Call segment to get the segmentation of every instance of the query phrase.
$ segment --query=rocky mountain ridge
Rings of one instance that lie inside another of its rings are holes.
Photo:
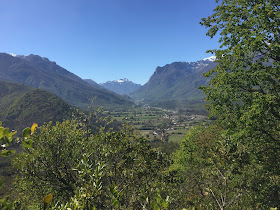
[[[162,67],[157,67],[147,83],[137,90],[129,95],[135,100],[140,101],[152,102],[150,101],[176,100],[203,100],[204,96],[201,90],[197,89],[201,85],[206,85],[209,80],[204,77],[203,73],[208,71],[216,67],[215,57],[211,56],[202,60],[194,62],[175,62],[166,65]]]

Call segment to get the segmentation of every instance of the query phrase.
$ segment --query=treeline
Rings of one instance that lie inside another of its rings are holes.
[[[25,128],[21,141],[22,151],[15,156],[12,162],[18,174],[9,196],[2,199],[0,205],[2,209],[40,209],[44,208],[55,209],[160,209],[181,209],[185,208],[212,209],[266,208],[278,206],[278,185],[277,176],[271,176],[271,171],[261,165],[260,161],[257,161],[250,147],[235,141],[235,139],[225,134],[225,130],[219,124],[202,125],[192,129],[182,142],[179,150],[170,156],[158,149],[152,148],[149,142],[130,127],[124,124],[116,130],[110,129],[110,122],[108,121],[98,128],[91,129],[88,125],[88,119],[80,118],[53,124],[49,123],[39,127]],[[2,155],[9,151],[9,144],[6,149],[2,149]],[[9,136],[9,143],[12,138],[13,132]],[[99,121],[106,122],[100,116]],[[269,164],[279,164],[274,161]]]

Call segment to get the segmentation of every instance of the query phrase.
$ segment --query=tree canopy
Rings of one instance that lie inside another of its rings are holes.
[[[280,9],[279,2],[271,0],[265,1],[249,0],[222,0],[210,17],[202,19],[202,24],[209,28],[208,34],[211,38],[220,32],[221,49],[211,50],[216,56],[217,62],[220,64],[214,69],[205,75],[212,78],[208,86],[202,88],[207,96],[207,99],[210,103],[208,107],[212,115],[219,116],[219,120],[224,120],[234,127],[246,129],[246,133],[252,131],[259,133],[274,140],[275,134],[279,128],[278,123],[280,119],[280,102],[279,98],[280,88],[279,78],[280,78]]]
[[[273,0],[267,0],[263,1],[255,0],[221,0],[211,16],[202,19],[201,24],[209,28],[207,35],[211,37],[219,35],[220,49],[210,50],[210,52],[215,53],[218,64],[216,68],[204,75],[211,78],[209,85],[202,88],[207,97],[205,98],[209,103],[207,107],[212,117],[217,117],[217,121],[220,125],[230,137],[228,144],[238,145],[237,150],[246,150],[250,157],[249,164],[254,165],[254,173],[256,176],[251,181],[250,187],[252,191],[258,192],[256,196],[262,205],[277,206],[280,198],[278,193],[280,186],[274,179],[280,175],[279,164],[276,160],[280,158],[280,139],[279,135],[280,127],[280,80],[280,6],[279,1]]]

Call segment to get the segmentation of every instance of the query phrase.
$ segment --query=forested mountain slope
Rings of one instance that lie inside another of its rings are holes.
[[[71,117],[72,113],[71,106],[66,103],[57,96],[46,91],[41,89],[36,89],[20,84],[12,82],[0,81],[0,121],[2,121],[5,126],[19,131],[28,126],[31,126],[34,122],[41,125],[45,122],[53,121],[54,122],[63,120]]]

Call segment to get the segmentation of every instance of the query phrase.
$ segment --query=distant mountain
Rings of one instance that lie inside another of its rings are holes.
[[[147,83],[140,88],[134,92],[129,95],[135,100],[150,102],[154,101],[187,100],[202,100],[204,96],[201,90],[197,89],[201,85],[205,85],[209,82],[202,74],[216,67],[217,63],[214,62],[215,58],[214,56],[195,62],[176,62],[166,65],[162,67],[157,67],[155,71]]]
[[[85,81],[74,74],[59,66],[54,62],[49,61],[47,58],[43,58],[37,55],[22,56],[10,55],[4,53],[0,53],[0,80],[17,82],[36,88],[40,88],[55,94],[70,104],[83,109],[87,109],[93,98],[94,100],[92,107],[98,107],[102,106],[108,108],[118,106],[128,106],[133,103],[124,97],[123,97],[101,88],[91,86]]]
[[[108,81],[105,83],[98,84],[101,86],[118,94],[123,95],[128,95],[133,92],[137,90],[137,89],[141,87],[141,85],[139,84],[133,83],[133,82],[128,80],[128,79],[125,78],[123,79],[111,81]]]
[[[4,123],[5,127],[9,127],[11,129],[21,130],[26,127],[31,125],[35,122],[40,125],[41,125],[45,122],[53,121],[54,122],[63,120],[71,117],[72,113],[72,108],[65,102],[59,98],[59,97],[44,90],[39,89],[35,89],[21,84],[12,82],[0,81],[0,120]]]

